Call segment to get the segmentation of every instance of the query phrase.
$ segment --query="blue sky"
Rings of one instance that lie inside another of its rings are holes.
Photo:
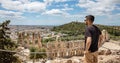
[[[6,20],[11,20],[11,25],[59,25],[71,22],[71,21],[75,21],[84,22],[85,16],[91,14],[95,16],[95,23],[97,24],[114,25],[120,25],[120,0],[0,0],[0,23],[1,23]]]

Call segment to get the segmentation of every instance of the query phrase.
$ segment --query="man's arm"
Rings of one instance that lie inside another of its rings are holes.
[[[102,33],[99,37],[98,45],[98,49],[102,44]]]
[[[92,38],[91,37],[87,37],[86,43],[86,47],[85,51],[88,52],[89,49],[91,44]]]

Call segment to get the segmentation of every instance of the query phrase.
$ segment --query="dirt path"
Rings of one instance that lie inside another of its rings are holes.
[[[101,48],[100,46],[100,50],[104,50],[108,49],[113,50],[120,50],[120,42],[117,42],[112,40],[109,42],[105,42],[102,46]]]

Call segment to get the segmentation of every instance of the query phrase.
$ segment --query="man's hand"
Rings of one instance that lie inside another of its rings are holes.
[[[84,54],[90,53],[91,52],[87,50],[83,52],[85,53]]]

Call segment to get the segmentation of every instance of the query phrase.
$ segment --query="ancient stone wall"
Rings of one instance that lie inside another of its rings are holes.
[[[46,44],[47,46],[46,50],[47,48],[47,52],[51,52],[52,53],[47,53],[48,58],[52,58],[61,57],[65,57],[63,58],[67,57],[78,56],[83,55],[83,51],[84,51],[82,46],[80,46],[81,44],[81,42],[77,41],[79,42],[54,42],[50,43],[50,42]]]
[[[28,32],[19,32],[18,35],[18,44],[20,44],[25,47],[29,47],[30,45],[31,44],[38,47],[42,47],[41,39],[40,32],[36,32],[28,31],[30,32],[26,31]]]
[[[28,47],[29,49],[30,45],[36,46],[41,48],[45,48],[46,50],[47,53],[48,51],[47,56],[49,58],[63,57],[67,57],[76,56],[83,55],[83,46],[81,46],[82,42],[85,42],[83,41],[75,41],[63,42],[57,39],[60,39],[58,38],[57,37],[55,42],[49,42],[43,46],[42,47],[41,39],[42,39],[40,35],[40,32],[32,32],[28,31],[30,32],[21,32],[18,34],[19,38],[18,37],[19,41],[18,42],[23,46]],[[36,42],[37,40],[37,44]]]

